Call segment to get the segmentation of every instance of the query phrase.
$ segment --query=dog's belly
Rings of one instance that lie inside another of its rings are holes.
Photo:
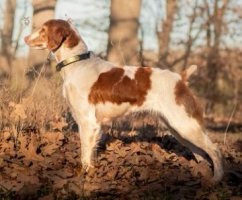
[[[96,117],[99,122],[104,123],[108,122],[116,118],[130,113],[131,112],[130,107],[131,109],[131,104],[129,103],[115,104],[107,102],[106,103],[98,104],[96,106]]]

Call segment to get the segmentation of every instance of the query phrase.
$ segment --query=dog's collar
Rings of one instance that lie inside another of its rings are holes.
[[[71,57],[66,59],[62,61],[56,65],[56,71],[61,71],[62,68],[68,65],[82,60],[89,59],[91,55],[91,51],[87,51],[89,52],[82,54]]]

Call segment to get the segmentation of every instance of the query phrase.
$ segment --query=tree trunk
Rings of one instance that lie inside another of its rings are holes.
[[[218,88],[217,80],[219,73],[220,69],[219,68],[223,65],[220,60],[220,47],[222,31],[224,15],[228,5],[229,1],[230,0],[223,0],[221,6],[219,6],[219,0],[215,0],[214,3],[214,8],[212,16],[208,16],[208,20],[213,19],[212,21],[207,28],[208,29],[207,34],[207,44],[209,48],[208,47],[207,64],[207,75],[208,79],[207,86],[207,92],[206,96],[210,101],[210,106],[209,104],[207,110],[212,110],[214,106],[215,101],[216,102],[218,103],[222,94],[222,91],[219,91],[219,86]],[[212,29],[211,26],[213,26],[213,30],[214,30],[213,34],[210,33]],[[211,37],[213,42],[211,45]]]
[[[6,58],[8,63],[8,67],[11,68],[12,54],[12,39],[14,27],[14,21],[16,4],[16,0],[10,0],[6,1],[6,7],[4,13],[4,23],[2,33],[2,43],[1,45],[2,49],[2,53]],[[11,69],[10,70],[11,72]]]
[[[53,19],[54,17],[56,2],[56,0],[32,0],[33,10],[33,23],[32,25],[33,29],[38,28],[45,22],[50,19]],[[46,51],[42,51],[30,49],[28,62],[30,67],[37,69],[41,67],[48,54],[47,49]]]
[[[139,20],[141,5],[141,0],[111,0],[111,10],[110,21],[109,34],[107,54],[107,59],[118,64],[125,65],[136,65],[140,64],[139,57],[139,42],[138,38]]]
[[[173,25],[173,23],[175,19],[175,15],[177,11],[177,0],[167,0],[166,3],[166,17],[163,21],[161,25],[162,28],[161,32],[158,32],[159,48],[159,65],[160,67],[165,66],[166,68],[167,64],[167,59],[169,48],[170,40],[170,36],[172,31]]]
[[[223,0],[223,3],[221,7],[218,6],[219,2],[218,1],[220,0],[215,0],[214,4],[214,8],[213,15],[212,17],[208,16],[208,17],[213,19],[212,24],[214,28],[213,41],[213,43],[208,50],[207,63],[208,72],[208,76],[210,80],[209,82],[211,83],[212,81],[215,85],[216,83],[217,74],[219,69],[218,68],[220,65],[219,60],[219,51],[221,39],[223,22],[223,19],[229,0]],[[210,30],[208,31],[211,31],[211,27],[206,27]],[[215,87],[216,87],[216,85],[212,86]],[[212,35],[208,36],[211,37],[211,36]],[[212,41],[208,42],[211,43],[211,42]],[[217,88],[212,88],[215,89]],[[214,94],[214,89],[213,92]]]

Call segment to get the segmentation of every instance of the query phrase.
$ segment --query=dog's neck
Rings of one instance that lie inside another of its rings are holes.
[[[58,49],[54,52],[53,53],[57,62],[58,63],[68,58],[85,53],[88,51],[87,45],[85,43],[80,36],[80,39],[77,45],[71,48],[67,48],[64,43],[60,47],[59,49]],[[61,74],[63,78],[65,77],[67,73],[71,70],[71,66],[67,66],[69,67],[66,67],[61,70]]]
[[[82,54],[87,52],[88,50],[87,46],[84,41],[80,38],[80,39],[77,45],[71,48],[67,48],[64,43],[54,52],[55,58],[57,62],[60,62],[66,59],[76,55]]]

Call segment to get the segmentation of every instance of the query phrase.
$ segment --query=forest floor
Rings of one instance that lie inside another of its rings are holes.
[[[242,199],[242,132],[230,133],[226,133],[226,139],[224,133],[209,131],[209,136],[213,142],[218,143],[223,155],[224,161],[225,174],[222,181],[216,185],[211,186],[205,181],[212,177],[212,172],[211,165],[205,160],[198,163],[193,159],[193,156],[189,150],[182,146],[171,136],[166,134],[161,138],[154,137],[142,140],[135,138],[136,130],[130,131],[131,139],[115,137],[115,130],[106,139],[106,143],[102,147],[95,162],[95,168],[90,169],[88,173],[81,170],[80,159],[80,143],[78,132],[65,131],[41,132],[30,129],[14,134],[7,130],[0,133],[0,199],[40,199],[44,200],[53,199],[162,199],[166,200],[181,199],[199,199],[224,200],[228,199],[237,200]],[[148,125],[144,130],[149,131],[153,129]]]

